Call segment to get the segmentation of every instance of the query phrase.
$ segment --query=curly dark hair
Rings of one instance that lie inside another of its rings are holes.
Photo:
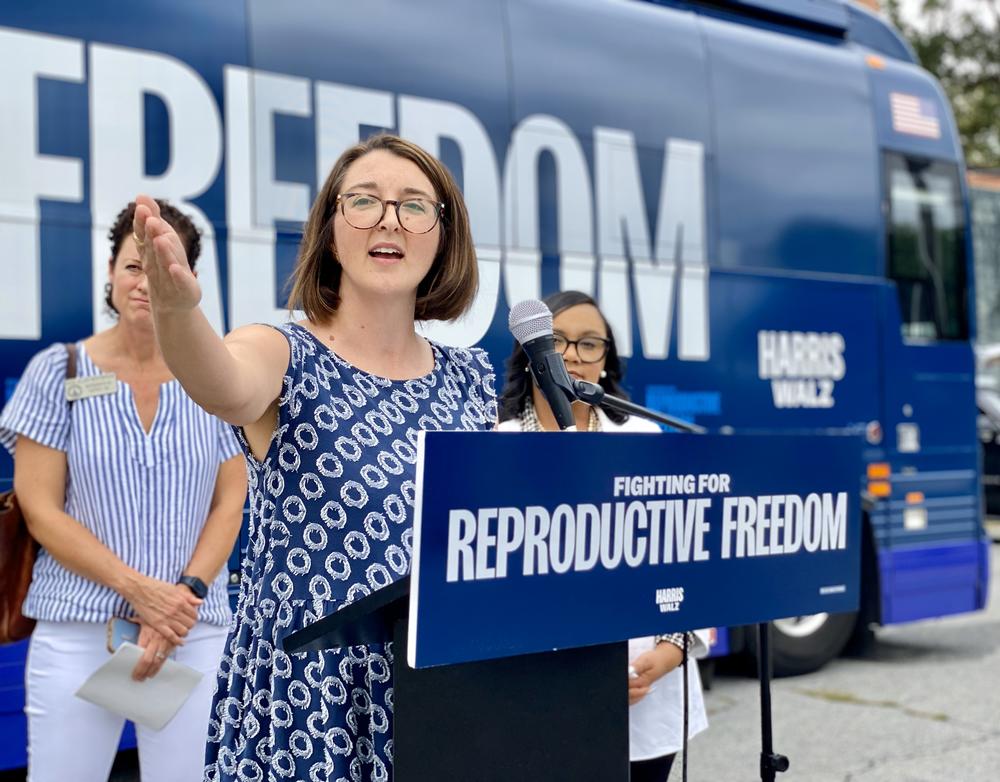
[[[558,292],[542,299],[554,316],[574,306],[588,304],[596,308],[605,324],[610,344],[605,360],[605,375],[598,382],[606,392],[620,398],[629,399],[628,394],[621,384],[625,369],[623,360],[618,356],[613,330],[594,299],[585,293],[570,290]],[[532,394],[532,384],[530,373],[526,371],[528,364],[527,356],[520,344],[515,341],[512,352],[505,364],[506,372],[503,391],[499,401],[499,416],[501,421],[512,419],[520,416]],[[619,425],[628,419],[628,414],[620,411],[602,408],[609,418]]]
[[[164,199],[155,199],[160,209],[161,217],[174,228],[184,245],[189,266],[193,272],[201,250],[201,233],[189,217]],[[130,202],[117,216],[109,232],[108,237],[111,243],[111,262],[114,263],[126,238],[131,234],[136,206],[135,202]],[[109,282],[105,288],[105,304],[110,313],[118,313],[112,302],[112,287]]]

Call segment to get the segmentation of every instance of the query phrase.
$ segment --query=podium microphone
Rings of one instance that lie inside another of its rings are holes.
[[[554,345],[552,313],[544,303],[538,300],[525,300],[511,307],[508,320],[509,329],[526,354],[530,371],[535,382],[548,403],[561,430],[576,431],[572,402],[576,397],[572,380],[566,370],[563,358],[555,349]]]

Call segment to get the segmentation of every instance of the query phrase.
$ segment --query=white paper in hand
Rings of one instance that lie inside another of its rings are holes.
[[[144,650],[131,643],[126,642],[121,644],[108,661],[94,672],[76,692],[76,696],[154,730],[160,730],[172,719],[204,675],[193,668],[167,658],[156,676],[141,682],[133,680],[131,675]]]

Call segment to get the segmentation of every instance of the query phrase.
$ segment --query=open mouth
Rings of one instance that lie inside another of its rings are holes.
[[[405,256],[401,249],[393,245],[376,245],[368,251],[369,256],[380,261],[395,261],[400,260]]]

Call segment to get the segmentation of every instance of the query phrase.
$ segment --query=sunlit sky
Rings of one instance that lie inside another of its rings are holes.
[[[954,7],[960,10],[970,10],[979,13],[983,19],[992,21],[993,17],[989,9],[990,3],[986,0],[954,0]],[[916,26],[920,26],[921,16],[920,10],[924,0],[901,0],[901,5],[905,18],[912,24]]]

